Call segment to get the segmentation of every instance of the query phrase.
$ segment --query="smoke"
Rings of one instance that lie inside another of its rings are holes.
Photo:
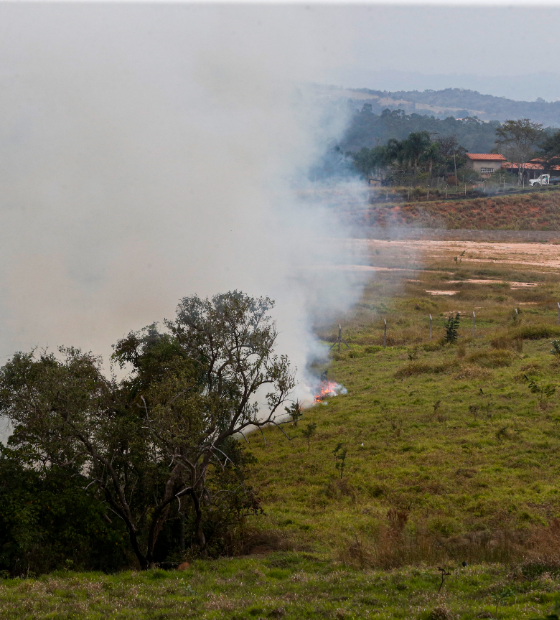
[[[296,20],[297,14],[248,7],[0,5],[0,203],[3,225],[0,231],[0,354],[2,363],[16,350],[73,345],[102,354],[107,361],[113,343],[129,331],[173,315],[179,298],[196,293],[202,296],[238,289],[252,295],[268,295],[277,301],[274,314],[280,333],[277,351],[288,354],[299,372],[299,396],[310,393],[305,368],[319,349],[311,331],[313,320],[333,316],[351,305],[360,291],[359,284],[344,271],[323,268],[358,261],[352,244],[334,241],[351,235],[339,220],[336,205],[308,199],[307,173],[344,129],[345,116],[317,99],[305,85],[331,57]]]

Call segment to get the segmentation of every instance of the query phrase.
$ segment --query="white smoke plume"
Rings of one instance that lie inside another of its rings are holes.
[[[277,303],[274,313],[280,332],[278,351],[287,353],[299,370],[300,396],[310,391],[303,372],[317,348],[310,328],[319,311],[328,316],[351,305],[358,291],[344,270],[308,269],[314,265],[348,264],[354,261],[352,244],[334,243],[331,238],[348,236],[332,208],[307,200],[301,189],[308,169],[345,128],[343,114],[331,116],[303,85],[329,58],[313,41],[313,32],[300,26],[293,13],[247,7],[0,5],[0,253],[0,364],[16,351],[70,344],[109,357],[112,344],[131,330],[173,315],[179,298],[195,293],[203,296],[238,289],[252,295],[270,295]]]

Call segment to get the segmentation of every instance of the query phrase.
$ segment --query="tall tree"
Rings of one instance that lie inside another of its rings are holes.
[[[519,172],[518,181],[520,184],[524,173],[524,167],[526,163],[535,156],[535,152],[544,135],[542,124],[533,122],[528,119],[521,119],[517,120],[507,120],[500,127],[496,128],[496,150],[501,152],[510,161],[519,165]]]
[[[200,551],[205,551],[204,513],[213,502],[227,501],[228,493],[211,493],[208,480],[212,467],[222,471],[233,465],[228,442],[248,429],[278,423],[277,417],[295,383],[286,357],[274,354],[277,331],[268,313],[274,304],[269,298],[252,298],[235,291],[205,301],[195,296],[181,300],[175,320],[166,322],[167,332],[162,334],[153,325],[120,341],[115,348],[115,360],[131,372],[121,381],[103,376],[99,358],[72,348],[60,349],[60,354],[17,353],[0,371],[0,413],[11,421],[14,431],[9,441],[12,450],[20,450],[26,464],[34,468],[60,467],[80,471],[90,489],[96,489],[113,513],[122,519],[128,531],[131,546],[143,570],[154,564],[157,539],[173,508],[177,508],[182,500],[190,501],[194,514],[194,539]],[[240,503],[250,507],[250,497]]]
[[[425,130],[420,132],[414,132],[409,135],[407,139],[403,141],[402,145],[403,155],[404,159],[408,161],[409,167],[413,168],[415,178],[417,177],[419,164],[425,156],[431,145],[431,141],[429,133]]]
[[[554,133],[546,137],[541,143],[539,157],[543,159],[547,173],[553,171],[553,167],[560,166],[560,129]]]

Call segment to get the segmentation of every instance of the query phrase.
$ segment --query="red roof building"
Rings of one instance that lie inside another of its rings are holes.
[[[467,167],[473,169],[484,177],[490,176],[493,173],[502,167],[502,163],[507,161],[505,157],[501,154],[483,153],[467,153]]]

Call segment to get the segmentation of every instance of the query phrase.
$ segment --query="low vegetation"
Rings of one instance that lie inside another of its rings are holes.
[[[306,409],[289,407],[284,432],[273,426],[248,436],[246,478],[262,502],[265,514],[250,516],[235,533],[238,557],[213,560],[196,559],[187,549],[182,557],[192,564],[186,571],[153,570],[113,574],[76,573],[70,557],[64,570],[38,577],[23,566],[18,578],[0,582],[2,618],[190,618],[409,618],[429,620],[459,618],[546,618],[560,598],[560,502],[558,448],[560,437],[560,363],[554,342],[560,337],[556,305],[560,292],[555,272],[517,264],[503,265],[440,260],[428,262],[410,280],[395,279],[394,272],[377,272],[354,311],[340,320],[350,349],[332,353],[331,363],[315,370],[344,385],[349,391]],[[339,333],[331,325],[316,327],[326,346],[335,341]],[[428,291],[456,288],[456,296],[436,296]],[[536,285],[520,289],[510,286],[511,280]],[[388,321],[387,346],[383,348],[384,320]],[[452,316],[457,338],[448,338]],[[429,337],[429,316],[433,317],[433,336]],[[401,268],[412,263],[403,255]],[[472,311],[477,316],[473,336]]]
[[[424,190],[422,203],[413,201],[392,205],[373,205],[355,214],[364,224],[383,227],[402,226],[410,226],[418,228],[468,229],[483,230],[534,230],[553,231],[560,230],[560,191],[555,190],[545,191],[533,190],[532,193],[513,196],[492,196],[456,201],[434,200],[426,202]]]

